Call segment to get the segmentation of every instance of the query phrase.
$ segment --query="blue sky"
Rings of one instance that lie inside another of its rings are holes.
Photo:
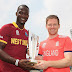
[[[61,25],[59,30],[59,34],[63,35],[67,35],[67,36],[71,37],[70,33],[70,29],[72,29],[72,3],[71,5],[72,1],[72,0],[0,0],[0,27],[4,25],[5,24],[11,23],[16,21],[16,17],[15,13],[17,9],[18,6],[22,4],[24,4],[28,5],[28,6],[30,9],[30,15],[28,21],[27,21],[25,26],[26,28],[26,29],[30,30],[34,33],[40,37],[39,42],[43,41],[44,40],[48,37],[48,33],[45,27],[45,20],[48,15],[53,14],[57,15],[60,19],[60,25]]]

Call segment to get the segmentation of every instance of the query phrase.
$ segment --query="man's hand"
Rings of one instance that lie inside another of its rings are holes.
[[[33,66],[35,67],[33,68],[40,69],[47,69],[48,68],[48,64],[47,61],[41,60],[36,61],[39,62]]]
[[[21,59],[19,62],[19,67],[23,69],[24,70],[34,70],[35,68],[31,65],[27,63],[31,61],[25,59]]]

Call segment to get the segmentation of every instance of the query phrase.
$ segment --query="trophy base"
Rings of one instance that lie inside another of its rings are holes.
[[[33,65],[38,63],[36,62],[38,61],[30,59],[30,62],[26,63],[33,66]]]

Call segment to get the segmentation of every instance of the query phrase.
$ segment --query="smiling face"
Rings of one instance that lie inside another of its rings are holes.
[[[60,29],[60,24],[58,24],[58,20],[54,18],[50,19],[47,21],[46,27],[48,31],[50,36],[55,35],[57,35],[58,31],[59,27]]]
[[[23,26],[28,19],[29,15],[29,10],[26,6],[22,6],[22,4],[18,9],[16,13],[17,19],[17,24],[23,24]]]

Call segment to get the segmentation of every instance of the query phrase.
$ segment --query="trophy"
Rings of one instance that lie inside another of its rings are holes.
[[[39,36],[36,35],[30,31],[29,32],[29,52],[30,60],[31,62],[29,63],[36,63],[35,56],[39,55],[38,54],[39,46],[38,42],[39,40]]]

